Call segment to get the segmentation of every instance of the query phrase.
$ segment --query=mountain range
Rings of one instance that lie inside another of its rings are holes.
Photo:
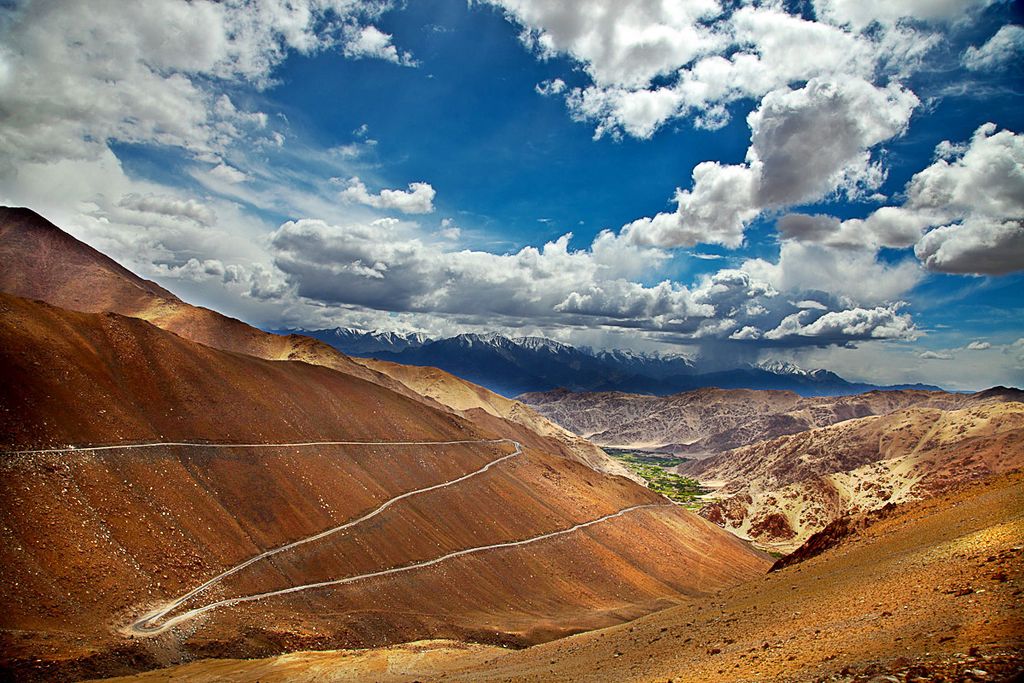
[[[349,355],[373,358],[407,365],[436,367],[508,397],[560,388],[576,391],[617,391],[662,396],[702,388],[787,390],[806,396],[838,396],[877,390],[919,389],[934,390],[939,387],[921,384],[879,385],[849,381],[825,369],[805,370],[788,361],[770,360],[725,370],[703,371],[695,361],[683,355],[635,352],[628,350],[597,350],[587,347],[576,347],[543,337],[509,337],[498,334],[465,334],[439,339],[430,339],[421,334],[363,331],[347,328],[316,330],[287,329],[273,331],[279,334],[297,334],[318,339]]]

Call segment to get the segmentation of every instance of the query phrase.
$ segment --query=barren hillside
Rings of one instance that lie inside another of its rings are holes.
[[[386,683],[421,681],[537,681],[650,682],[845,681],[1011,681],[1024,672],[1024,621],[1018,606],[1024,585],[1024,477],[1017,474],[979,481],[931,499],[896,507],[825,550],[821,555],[740,586],[622,625],[512,652],[498,648],[468,648],[456,643],[421,643],[383,650],[298,653],[279,658],[244,662],[200,662],[168,672],[196,681],[357,681],[369,679]],[[129,679],[141,683],[168,679],[155,674]]]
[[[376,645],[435,637],[525,644],[619,622],[757,575],[769,566],[765,558],[725,532],[624,478],[605,475],[544,448],[503,438],[502,433],[336,370],[292,361],[269,361],[203,346],[134,318],[72,311],[0,294],[0,442],[6,451],[2,460],[0,627],[4,670],[22,677],[51,680],[138,670],[197,656],[257,656],[294,649]],[[128,630],[130,624],[228,570],[225,576],[152,623],[155,627],[182,621],[155,636]],[[247,444],[216,448],[203,443]],[[66,448],[110,444],[113,448]]]
[[[1024,402],[981,402],[972,407],[949,411],[932,408],[913,408],[883,415],[857,419],[741,447],[704,460],[683,463],[677,471],[722,486],[717,493],[725,499],[705,507],[700,514],[746,538],[750,538],[767,547],[789,552],[840,515],[928,496],[956,484],[1024,466]]]
[[[596,393],[558,391],[522,395],[520,399],[545,417],[567,429],[600,445],[624,448],[655,448],[700,457],[784,435],[792,434],[854,418],[885,414],[914,406],[950,410],[985,402],[1024,399],[1024,391],[998,388],[973,395],[921,390],[875,391],[852,396],[804,398],[792,392],[757,390],[727,390],[710,388],[661,397],[610,392]]]

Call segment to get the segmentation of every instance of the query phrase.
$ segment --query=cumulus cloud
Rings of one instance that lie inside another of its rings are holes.
[[[928,232],[915,246],[915,254],[929,270],[948,273],[1001,275],[1024,269],[1024,221],[1016,220],[999,222],[980,219],[968,219],[962,223],[940,227]]]
[[[878,260],[872,250],[845,250],[831,249],[820,245],[786,241],[781,244],[779,259],[775,264],[764,259],[747,259],[741,268],[757,279],[769,283],[777,290],[789,292],[809,292],[825,290],[830,294],[863,304],[883,303],[900,297],[920,281],[923,274],[912,258],[894,263],[886,263]]]
[[[535,86],[535,91],[542,96],[550,96],[559,94],[565,91],[566,87],[566,82],[559,78],[554,78],[543,81]]]
[[[907,188],[907,207],[920,212],[931,212],[953,218],[971,214],[993,217],[1015,218],[1024,215],[1024,137],[1008,130],[997,130],[996,124],[988,123],[977,128],[968,145],[960,146],[947,143],[940,146],[938,151],[948,154],[914,176]]]
[[[444,218],[441,222],[440,228],[436,234],[443,239],[450,240],[458,240],[461,235],[461,230],[451,218]]]
[[[989,123],[979,127],[967,144],[958,144],[946,140],[936,147],[936,161],[918,173],[907,183],[904,205],[881,207],[864,219],[841,220],[827,215],[788,214],[777,221],[777,228],[784,239],[802,243],[847,248],[914,247],[914,254],[928,270],[947,273],[1000,275],[1024,269],[1024,137]]]
[[[993,347],[990,342],[978,340],[971,341],[966,347],[967,350],[972,350],[976,351],[981,350],[987,350]]]
[[[162,145],[183,149],[199,158],[208,157],[268,122],[263,113],[238,110],[227,96],[218,93],[217,83],[245,83],[260,88],[272,83],[272,71],[290,51],[308,54],[351,43],[360,55],[392,59],[389,51],[368,52],[376,35],[365,22],[379,16],[384,3],[355,3],[348,0],[277,0],[228,2],[148,0],[126,3],[103,0],[84,0],[72,3],[24,3],[3,23],[2,58],[4,77],[0,87],[5,119],[0,130],[0,155],[10,161],[50,161],[62,158],[98,158],[109,141]]]
[[[789,345],[847,343],[863,340],[912,337],[913,326],[906,314],[896,314],[894,307],[863,310],[833,297],[819,296],[812,309],[779,295],[773,285],[744,270],[727,269],[701,277],[693,287],[665,280],[648,286],[629,279],[637,261],[659,263],[660,252],[626,243],[609,232],[601,233],[588,249],[570,249],[568,234],[539,248],[529,247],[503,255],[465,249],[457,250],[443,240],[431,240],[415,226],[392,218],[357,224],[335,225],[315,220],[290,221],[272,234],[271,244],[277,269],[284,275],[290,293],[323,304],[457,318],[464,323],[519,326],[525,321],[547,328],[622,328],[670,335],[677,340],[755,340],[763,336],[773,344]],[[802,324],[791,329],[779,326],[796,311]],[[841,314],[842,323],[818,320],[828,314]]]
[[[765,96],[760,105],[748,118],[752,134],[748,160],[752,167],[760,167],[758,201],[761,206],[783,206],[817,199],[840,187],[855,191],[859,182],[866,182],[866,189],[874,190],[882,179],[871,172],[869,149],[904,132],[918,100],[913,93],[893,83],[881,89],[861,79],[835,81],[814,79],[801,88],[774,91]]]
[[[660,213],[651,218],[640,218],[622,228],[623,237],[634,244],[674,247],[692,246],[699,243],[720,244],[733,249],[742,245],[745,225],[758,215],[756,196],[759,177],[756,171],[744,165],[724,165],[717,162],[704,162],[695,167],[693,174],[693,189],[676,191],[677,210],[672,213]]]
[[[828,343],[840,343],[847,340],[886,339],[891,340],[914,340],[920,336],[909,315],[898,313],[900,305],[896,304],[872,309],[857,308],[841,311],[828,312],[815,317],[812,311],[804,310],[786,317],[777,328],[764,333],[765,339],[777,340],[795,336],[815,339]]]
[[[967,145],[941,144],[939,150],[947,155],[914,176],[908,185],[905,208],[935,228],[924,235],[915,246],[915,253],[927,268],[941,272],[997,275],[1024,269],[1024,137],[1008,130],[999,130],[991,123],[980,126]]]
[[[424,182],[416,182],[410,183],[407,191],[388,189],[383,189],[377,194],[371,194],[364,183],[357,177],[353,177],[348,182],[348,187],[339,194],[344,201],[355,202],[376,208],[385,209],[392,209],[409,214],[422,214],[434,212],[433,201],[436,195],[434,188],[429,184]]]
[[[863,219],[850,219],[843,221],[828,215],[786,214],[777,221],[776,228],[783,239],[841,248],[858,248],[876,250],[881,247],[899,248],[912,246],[920,239],[923,229],[930,225],[930,217],[899,207],[882,207]]]
[[[880,73],[903,76],[918,68],[925,54],[939,42],[937,35],[896,21],[907,11],[892,12],[889,20],[883,7],[870,7],[864,16],[875,15],[867,25],[849,20],[854,10],[843,3],[819,8],[819,14],[833,16],[833,21],[813,21],[787,12],[775,3],[734,5],[713,0],[689,0],[672,4],[653,0],[596,0],[585,3],[553,3],[542,0],[485,0],[504,9],[510,20],[522,27],[522,41],[543,59],[561,53],[579,62],[593,83],[586,87],[565,90],[567,105],[575,118],[596,123],[595,136],[627,134],[646,139],[670,120],[686,116],[696,126],[713,129],[728,122],[728,104],[742,98],[758,98],[779,88],[817,78],[856,77],[870,80]],[[921,10],[922,16],[942,17],[946,12]]]
[[[832,192],[841,190],[852,196],[877,187],[885,176],[871,163],[870,148],[903,133],[918,101],[914,94],[896,84],[881,89],[859,78],[840,81],[813,79],[799,89],[786,88],[769,93],[747,118],[752,132],[746,162],[736,166],[704,161],[693,170],[692,189],[676,191],[677,211],[631,222],[622,231],[633,242],[664,247],[679,247],[711,242],[733,248],[741,246],[746,225],[765,210],[819,199]]]
[[[484,0],[504,9],[509,17],[524,28],[521,39],[543,57],[566,53],[580,62],[598,85],[643,86],[659,75],[668,74],[717,44],[717,38],[703,23],[721,12],[717,0],[685,0],[669,3],[652,0],[594,0],[585,4],[548,2],[544,0]]]
[[[271,237],[277,265],[297,287],[298,294],[312,299],[389,310],[552,319],[583,316],[612,319],[645,318],[653,325],[702,312],[701,307],[692,304],[687,288],[666,284],[648,288],[617,278],[595,253],[568,249],[569,234],[539,248],[528,247],[507,256],[469,250],[453,251],[443,244],[425,241],[415,229],[394,219],[382,219],[367,224],[329,225],[321,221],[307,220],[284,223]]]
[[[814,0],[814,7],[819,17],[827,21],[840,25],[848,24],[859,29],[865,28],[876,22],[883,24],[893,24],[904,18],[930,22],[951,22],[960,21],[992,4],[996,0],[903,0],[896,2],[889,0]]]
[[[400,52],[392,42],[392,35],[380,31],[376,26],[368,25],[366,26],[351,26],[346,28],[343,49],[345,56],[351,58],[373,58],[380,59],[405,66],[416,66],[417,64],[409,52]]]
[[[932,351],[925,351],[917,355],[918,357],[924,360],[953,360],[954,356],[948,353]]]

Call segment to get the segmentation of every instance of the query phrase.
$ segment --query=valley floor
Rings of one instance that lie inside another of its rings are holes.
[[[146,681],[198,680],[325,681],[429,681],[770,681],[1007,680],[1024,669],[1024,615],[1019,608],[1024,596],[1024,474],[1016,473],[962,488],[943,496],[898,507],[853,537],[819,556],[745,584],[615,627],[586,633],[518,651],[446,641],[421,642],[373,650],[296,653],[265,660],[208,660],[119,680]]]

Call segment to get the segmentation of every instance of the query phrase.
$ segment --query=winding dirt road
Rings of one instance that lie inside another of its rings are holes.
[[[321,582],[301,585],[255,595],[226,599],[184,612],[156,626],[148,624],[153,620],[171,611],[166,609],[138,620],[130,626],[132,632],[141,635],[156,635],[207,612],[215,609],[302,591],[326,587],[344,585],[367,579],[401,573],[432,566],[451,559],[481,552],[527,545],[573,532],[626,514],[636,510],[668,506],[672,503],[652,503],[629,507],[587,522],[581,523],[568,528],[517,541],[506,542],[458,550],[430,560],[344,578]]]
[[[290,587],[269,592],[220,600],[185,612],[156,624],[186,602],[224,579],[259,561],[296,547],[319,540],[372,519],[399,501],[415,496],[454,485],[483,473],[500,463],[523,454],[520,442],[510,439],[482,440],[384,442],[348,441],[234,444],[191,442],[158,442],[138,444],[56,448],[7,452],[8,456],[49,453],[75,453],[101,451],[169,447],[231,448],[272,448],[347,445],[414,446],[509,443],[515,447],[513,452],[489,462],[480,468],[454,479],[404,493],[389,499],[373,510],[353,520],[302,539],[260,553],[224,571],[156,610],[150,612],[126,627],[125,632],[135,635],[154,636],[215,609],[302,591],[354,583],[358,581],[425,568],[456,558],[483,552],[522,546],[571,533],[619,517],[636,510],[674,505],[671,501],[632,506],[571,527],[520,540],[485,545],[454,551],[433,559],[339,579]]]
[[[231,575],[259,561],[285,551],[326,537],[364,522],[378,515],[399,501],[421,494],[451,486],[483,473],[503,461],[519,456],[522,452],[520,442],[509,439],[432,442],[318,442],[279,444],[148,444],[144,447],[175,445],[222,447],[249,447],[266,446],[283,447],[337,445],[378,445],[397,446],[428,445],[449,445],[473,443],[489,444],[500,443],[509,443],[515,446],[514,452],[491,461],[482,467],[455,479],[404,493],[389,499],[373,510],[353,520],[302,539],[268,550],[224,571],[159,609],[146,615],[129,626],[131,632],[154,634],[164,631],[171,622],[161,626],[154,626],[153,622],[161,619],[190,599]],[[89,449],[69,449],[74,451],[97,450],[116,447],[96,447]],[[172,623],[180,623],[181,619],[177,617]]]

